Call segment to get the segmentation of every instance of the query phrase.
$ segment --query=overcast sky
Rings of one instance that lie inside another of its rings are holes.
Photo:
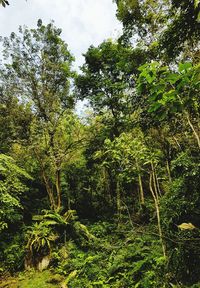
[[[10,5],[5,8],[0,7],[0,36],[9,36],[12,31],[17,32],[19,25],[25,25],[31,28],[36,27],[37,20],[41,18],[46,25],[50,20],[54,20],[57,27],[62,28],[62,38],[69,44],[69,49],[76,58],[76,67],[82,64],[84,60],[81,54],[87,51],[88,47],[93,44],[95,47],[107,38],[115,38],[120,35],[121,30],[121,26],[115,16],[116,10],[116,6],[112,0],[26,0],[9,0]]]

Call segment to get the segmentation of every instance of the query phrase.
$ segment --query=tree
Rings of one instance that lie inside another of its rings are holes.
[[[138,72],[137,68],[143,63],[148,56],[142,50],[138,49],[133,50],[130,46],[125,47],[117,43],[113,43],[112,41],[108,40],[99,45],[97,48],[91,46],[85,55],[85,64],[81,67],[82,73],[76,77],[76,89],[79,99],[88,99],[95,112],[99,115],[104,114],[105,121],[110,128],[111,138],[119,135],[127,123],[126,121],[131,112],[132,106],[132,98],[131,93],[133,93],[134,84],[134,80]]]
[[[66,110],[58,122],[52,133],[52,127],[50,123],[40,123],[37,118],[32,122],[31,129],[31,135],[30,140],[29,153],[35,156],[39,165],[42,179],[45,185],[49,198],[51,208],[58,211],[61,209],[62,203],[62,170],[73,162],[75,157],[81,153],[80,144],[83,144],[84,131],[83,127],[78,119],[73,114]]]
[[[146,64],[140,68],[141,73],[138,82],[138,91],[147,95],[148,110],[147,112],[152,114],[155,119],[156,117],[159,121],[172,120],[180,116],[185,120],[188,126],[192,131],[199,148],[200,148],[199,127],[198,128],[199,118],[199,104],[198,93],[200,88],[199,83],[199,65],[193,65],[189,62],[179,64],[178,71],[172,71],[167,67],[162,66],[157,62]]]
[[[31,122],[32,116],[32,112],[29,103],[23,103],[18,99],[12,93],[7,86],[6,78],[5,80],[3,75],[0,70],[1,79],[0,84],[0,91],[1,89],[0,96],[0,141],[1,145],[0,152],[3,153],[9,153],[14,143],[21,143],[26,144],[29,136],[29,127]]]
[[[139,41],[143,40],[145,44],[150,44],[154,41],[156,41],[159,34],[161,28],[166,22],[167,18],[167,14],[169,10],[169,1],[165,0],[157,2],[149,0],[146,0],[142,2],[137,0],[115,0],[117,7],[117,18],[122,22],[123,26],[124,33],[122,37],[125,42],[129,42],[132,37],[136,35],[140,37],[136,39],[140,40]]]
[[[70,154],[75,142],[78,143],[80,140],[78,134],[79,133],[78,122],[71,111],[74,103],[70,91],[71,80],[74,74],[71,70],[71,66],[73,58],[68,50],[67,45],[60,37],[61,30],[57,28],[51,23],[46,26],[42,24],[42,20],[38,20],[38,24],[37,29],[19,28],[20,37],[12,32],[10,38],[4,38],[3,42],[4,50],[4,59],[5,63],[1,70],[3,76],[2,80],[5,93],[10,93],[21,102],[29,103],[32,113],[32,121],[30,127],[29,143],[35,156],[38,161],[44,183],[49,196],[50,204],[52,209],[60,209],[61,205],[61,188],[60,184],[61,180],[61,169],[64,162],[68,161],[66,155]],[[48,177],[49,168],[52,171]],[[51,176],[54,170],[54,177]],[[48,158],[48,161],[44,160]]]
[[[156,213],[158,230],[164,256],[166,256],[165,248],[163,240],[163,234],[161,226],[160,209],[160,202],[161,192],[156,170],[156,167],[160,161],[161,156],[161,152],[155,149],[153,150],[144,143],[148,141],[144,137],[141,131],[136,130],[128,133],[123,133],[112,142],[108,139],[105,140],[105,144],[102,150],[96,153],[95,157],[102,157],[103,159],[102,165],[114,170],[117,175],[117,181],[116,197],[117,209],[120,217],[122,198],[121,200],[122,180],[126,183],[127,182],[136,182],[139,187],[139,196],[141,205],[144,207],[145,202],[144,193],[143,183],[142,178],[144,174],[149,175],[149,189],[154,202]]]
[[[191,1],[187,0],[176,1],[178,0],[171,0],[171,5],[168,16],[168,25],[161,34],[159,40],[160,44],[160,50],[167,54],[170,59],[171,60],[187,49],[192,50],[194,46],[199,51],[198,47],[200,34],[200,2],[195,0]],[[173,19],[171,22],[171,18]]]
[[[120,180],[125,180],[125,182],[134,182],[136,181],[139,187],[139,191],[140,201],[143,205],[145,201],[144,195],[144,191],[142,181],[143,168],[143,164],[147,156],[147,149],[143,142],[143,137],[140,131],[136,130],[128,133],[123,133],[112,142],[106,138],[104,147],[105,151],[103,154],[103,159],[104,157],[103,165],[107,166],[111,169],[118,167],[118,171],[114,171],[118,174]],[[101,155],[102,153],[97,152],[95,156]]]
[[[199,24],[200,11],[199,13],[200,5],[199,1],[194,1],[184,0],[180,1],[172,0],[161,0],[157,2],[150,0],[141,1],[133,0],[115,0],[118,8],[117,13],[117,17],[123,24],[124,32],[122,38],[122,42],[131,42],[132,38],[136,39],[136,43],[142,43],[148,50],[152,51],[155,59],[158,59],[158,51],[161,58],[167,59],[171,61],[187,48],[191,49],[191,44],[196,45],[199,41],[200,22]]]

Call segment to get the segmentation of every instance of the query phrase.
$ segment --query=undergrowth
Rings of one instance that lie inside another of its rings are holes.
[[[173,283],[168,268],[169,263],[163,256],[156,226],[152,225],[137,226],[133,227],[128,223],[121,225],[101,221],[91,225],[87,225],[89,231],[94,237],[87,239],[72,239],[60,244],[52,250],[50,267],[47,271],[39,272],[32,270],[28,272],[21,272],[19,275],[7,282],[8,286],[0,286],[0,287],[19,288],[54,288],[58,287],[71,288],[130,288],[184,288],[188,287],[193,288],[198,288],[200,285],[196,284],[192,286],[185,286],[180,283]]]
[[[162,254],[161,246],[157,236],[153,237],[150,233],[145,233],[145,228],[137,228],[131,230],[128,224],[122,227],[104,222],[100,222],[90,226],[90,232],[96,237],[89,243],[84,243],[79,246],[73,241],[69,241],[63,247],[58,247],[56,252],[54,252],[52,264],[55,268],[56,272],[66,276],[66,281],[70,288],[109,287],[119,288],[128,287],[155,287],[164,287],[165,279],[165,260]]]

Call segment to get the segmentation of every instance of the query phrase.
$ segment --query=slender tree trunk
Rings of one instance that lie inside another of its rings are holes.
[[[177,146],[181,151],[182,149],[180,143],[179,143],[177,138],[174,136],[173,137],[174,141],[175,140]]]
[[[138,173],[138,180],[139,184],[140,198],[141,204],[144,204],[145,203],[144,194],[143,186],[142,181],[141,175],[139,169],[140,171],[137,159],[136,162],[136,166]]]
[[[110,204],[111,206],[112,204],[112,198],[110,190],[112,189],[110,189],[109,180],[109,176],[105,167],[103,167],[102,174],[103,177],[102,177],[104,189],[106,192],[106,197],[108,197],[108,201]]]
[[[48,197],[49,195],[50,206],[52,210],[56,210],[56,206],[54,197],[52,188],[50,187],[49,182],[46,176],[44,171],[43,170],[42,168],[42,176],[45,186],[45,187],[47,191]]]
[[[39,155],[38,154],[36,149],[34,149],[34,152],[38,161],[40,165],[42,176],[45,186],[49,199],[50,204],[50,208],[53,210],[56,210],[56,205],[53,192],[52,188],[50,186],[48,178],[45,173],[45,170],[44,165]]]
[[[156,195],[155,190],[154,192],[152,182],[153,178],[153,174],[154,173],[150,172],[150,176],[149,185],[150,191],[154,200],[155,207],[156,211],[157,220],[158,228],[159,235],[162,247],[162,249],[164,257],[166,257],[166,253],[165,248],[163,241],[163,237],[162,233],[160,217],[159,200]]]
[[[155,170],[156,186],[157,184],[158,193],[161,198],[162,194],[160,187],[159,181]]]
[[[60,180],[61,176],[60,170],[59,167],[56,171],[56,185],[57,201],[57,205],[56,209],[59,210],[61,206],[61,178]]]
[[[141,204],[144,204],[145,203],[144,194],[142,181],[140,173],[138,176],[139,185],[139,189],[140,193]]]
[[[111,197],[112,203],[114,203],[115,199],[116,183],[116,179],[114,179],[114,177],[111,171],[109,170],[108,170],[109,186],[109,193]]]
[[[194,126],[191,121],[189,115],[189,114],[186,110],[185,112],[186,118],[188,122],[188,123],[192,130],[197,141],[199,149],[200,149],[200,138],[198,134],[198,133],[194,127]]]
[[[199,149],[200,149],[200,138],[197,131],[196,130],[190,119],[190,116],[188,111],[187,110],[183,110],[183,113],[186,117],[187,121],[193,132],[195,138],[196,138]],[[178,97],[179,99],[182,104],[183,104],[183,102],[179,96]]]
[[[152,175],[154,187],[155,194],[158,202],[159,204],[159,198],[157,186],[156,179],[155,169],[152,161],[151,161]]]
[[[172,181],[170,167],[168,159],[166,162],[166,167],[169,181],[171,184]]]
[[[116,195],[117,201],[116,205],[117,203],[117,208],[118,218],[120,221],[121,217],[121,198],[120,185],[119,180],[117,180],[116,187]]]

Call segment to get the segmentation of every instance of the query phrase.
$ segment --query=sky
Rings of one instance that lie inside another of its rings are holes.
[[[112,0],[26,0],[9,0],[10,5],[5,8],[0,6],[0,36],[9,36],[11,32],[17,32],[19,25],[25,25],[31,28],[35,28],[38,19],[42,19],[43,23],[46,24],[50,22],[50,20],[54,20],[57,27],[61,28],[63,32],[61,36],[68,44],[69,49],[76,59],[75,66],[77,68],[84,63],[84,59],[82,53],[86,52],[89,46],[92,45],[97,46],[104,40],[110,38],[116,38],[120,35],[122,28],[115,15],[116,11],[116,6]]]

